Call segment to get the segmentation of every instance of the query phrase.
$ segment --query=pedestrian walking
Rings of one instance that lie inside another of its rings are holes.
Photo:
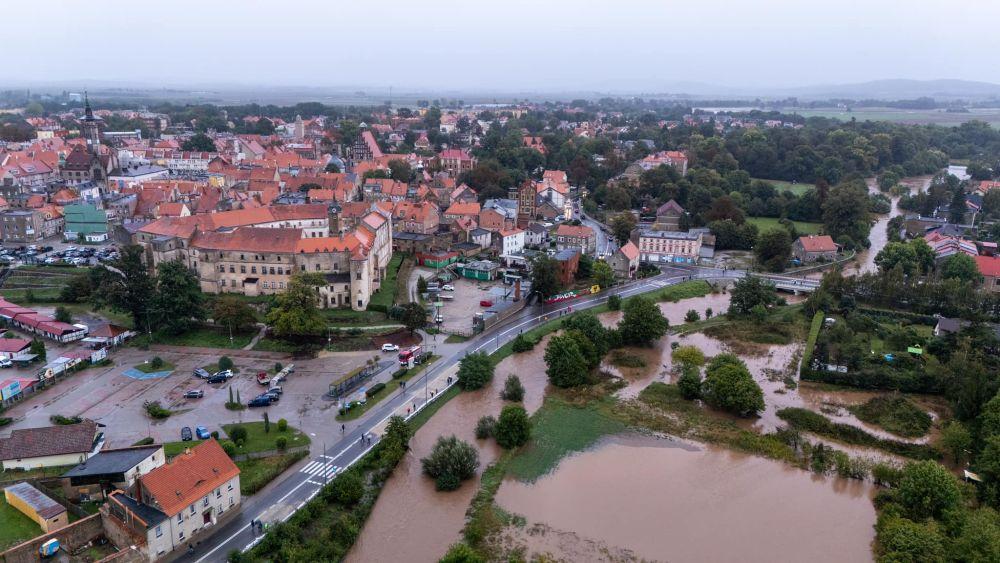
[[[346,428],[345,424],[342,424],[341,428],[342,434],[344,434],[346,430]]]
[[[363,446],[365,438],[363,434],[360,439],[360,442]]]

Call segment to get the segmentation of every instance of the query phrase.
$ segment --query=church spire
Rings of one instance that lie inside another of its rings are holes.
[[[93,119],[93,112],[91,106],[89,102],[89,94],[85,89],[85,117]]]

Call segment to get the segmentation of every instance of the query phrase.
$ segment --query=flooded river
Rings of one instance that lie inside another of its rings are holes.
[[[548,336],[532,352],[512,355],[498,364],[491,386],[476,392],[465,392],[450,400],[411,439],[411,449],[386,483],[368,520],[346,560],[350,562],[397,561],[430,562],[441,558],[451,544],[459,540],[466,510],[479,486],[478,479],[468,480],[457,491],[437,492],[432,480],[422,474],[420,459],[429,454],[438,437],[454,435],[477,447],[482,470],[495,460],[500,450],[493,440],[476,440],[474,432],[476,421],[484,415],[498,416],[504,402],[498,397],[505,380],[510,373],[517,374],[525,388],[524,406],[531,414],[541,406],[547,384],[543,355]]]
[[[875,511],[870,500],[873,491],[868,484],[831,477],[822,477],[772,461],[716,448],[680,443],[663,439],[630,436],[610,438],[593,449],[563,460],[554,472],[529,485],[509,479],[501,485],[496,502],[506,510],[526,517],[527,527],[514,533],[514,542],[528,547],[527,559],[546,552],[567,560],[588,560],[605,552],[628,552],[636,558],[664,561],[810,561],[871,562],[870,544],[874,536]]]

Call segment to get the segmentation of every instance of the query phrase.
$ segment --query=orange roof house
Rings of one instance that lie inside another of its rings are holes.
[[[239,475],[240,471],[215,439],[210,439],[173,458],[168,464],[156,468],[139,478],[141,497],[144,503],[155,507],[171,518]]]

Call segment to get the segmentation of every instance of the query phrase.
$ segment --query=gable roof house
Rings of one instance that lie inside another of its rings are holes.
[[[103,444],[103,434],[98,431],[97,422],[86,420],[76,424],[14,430],[9,438],[0,439],[0,464],[4,470],[17,469],[27,470],[37,468],[79,464],[98,452]]]

